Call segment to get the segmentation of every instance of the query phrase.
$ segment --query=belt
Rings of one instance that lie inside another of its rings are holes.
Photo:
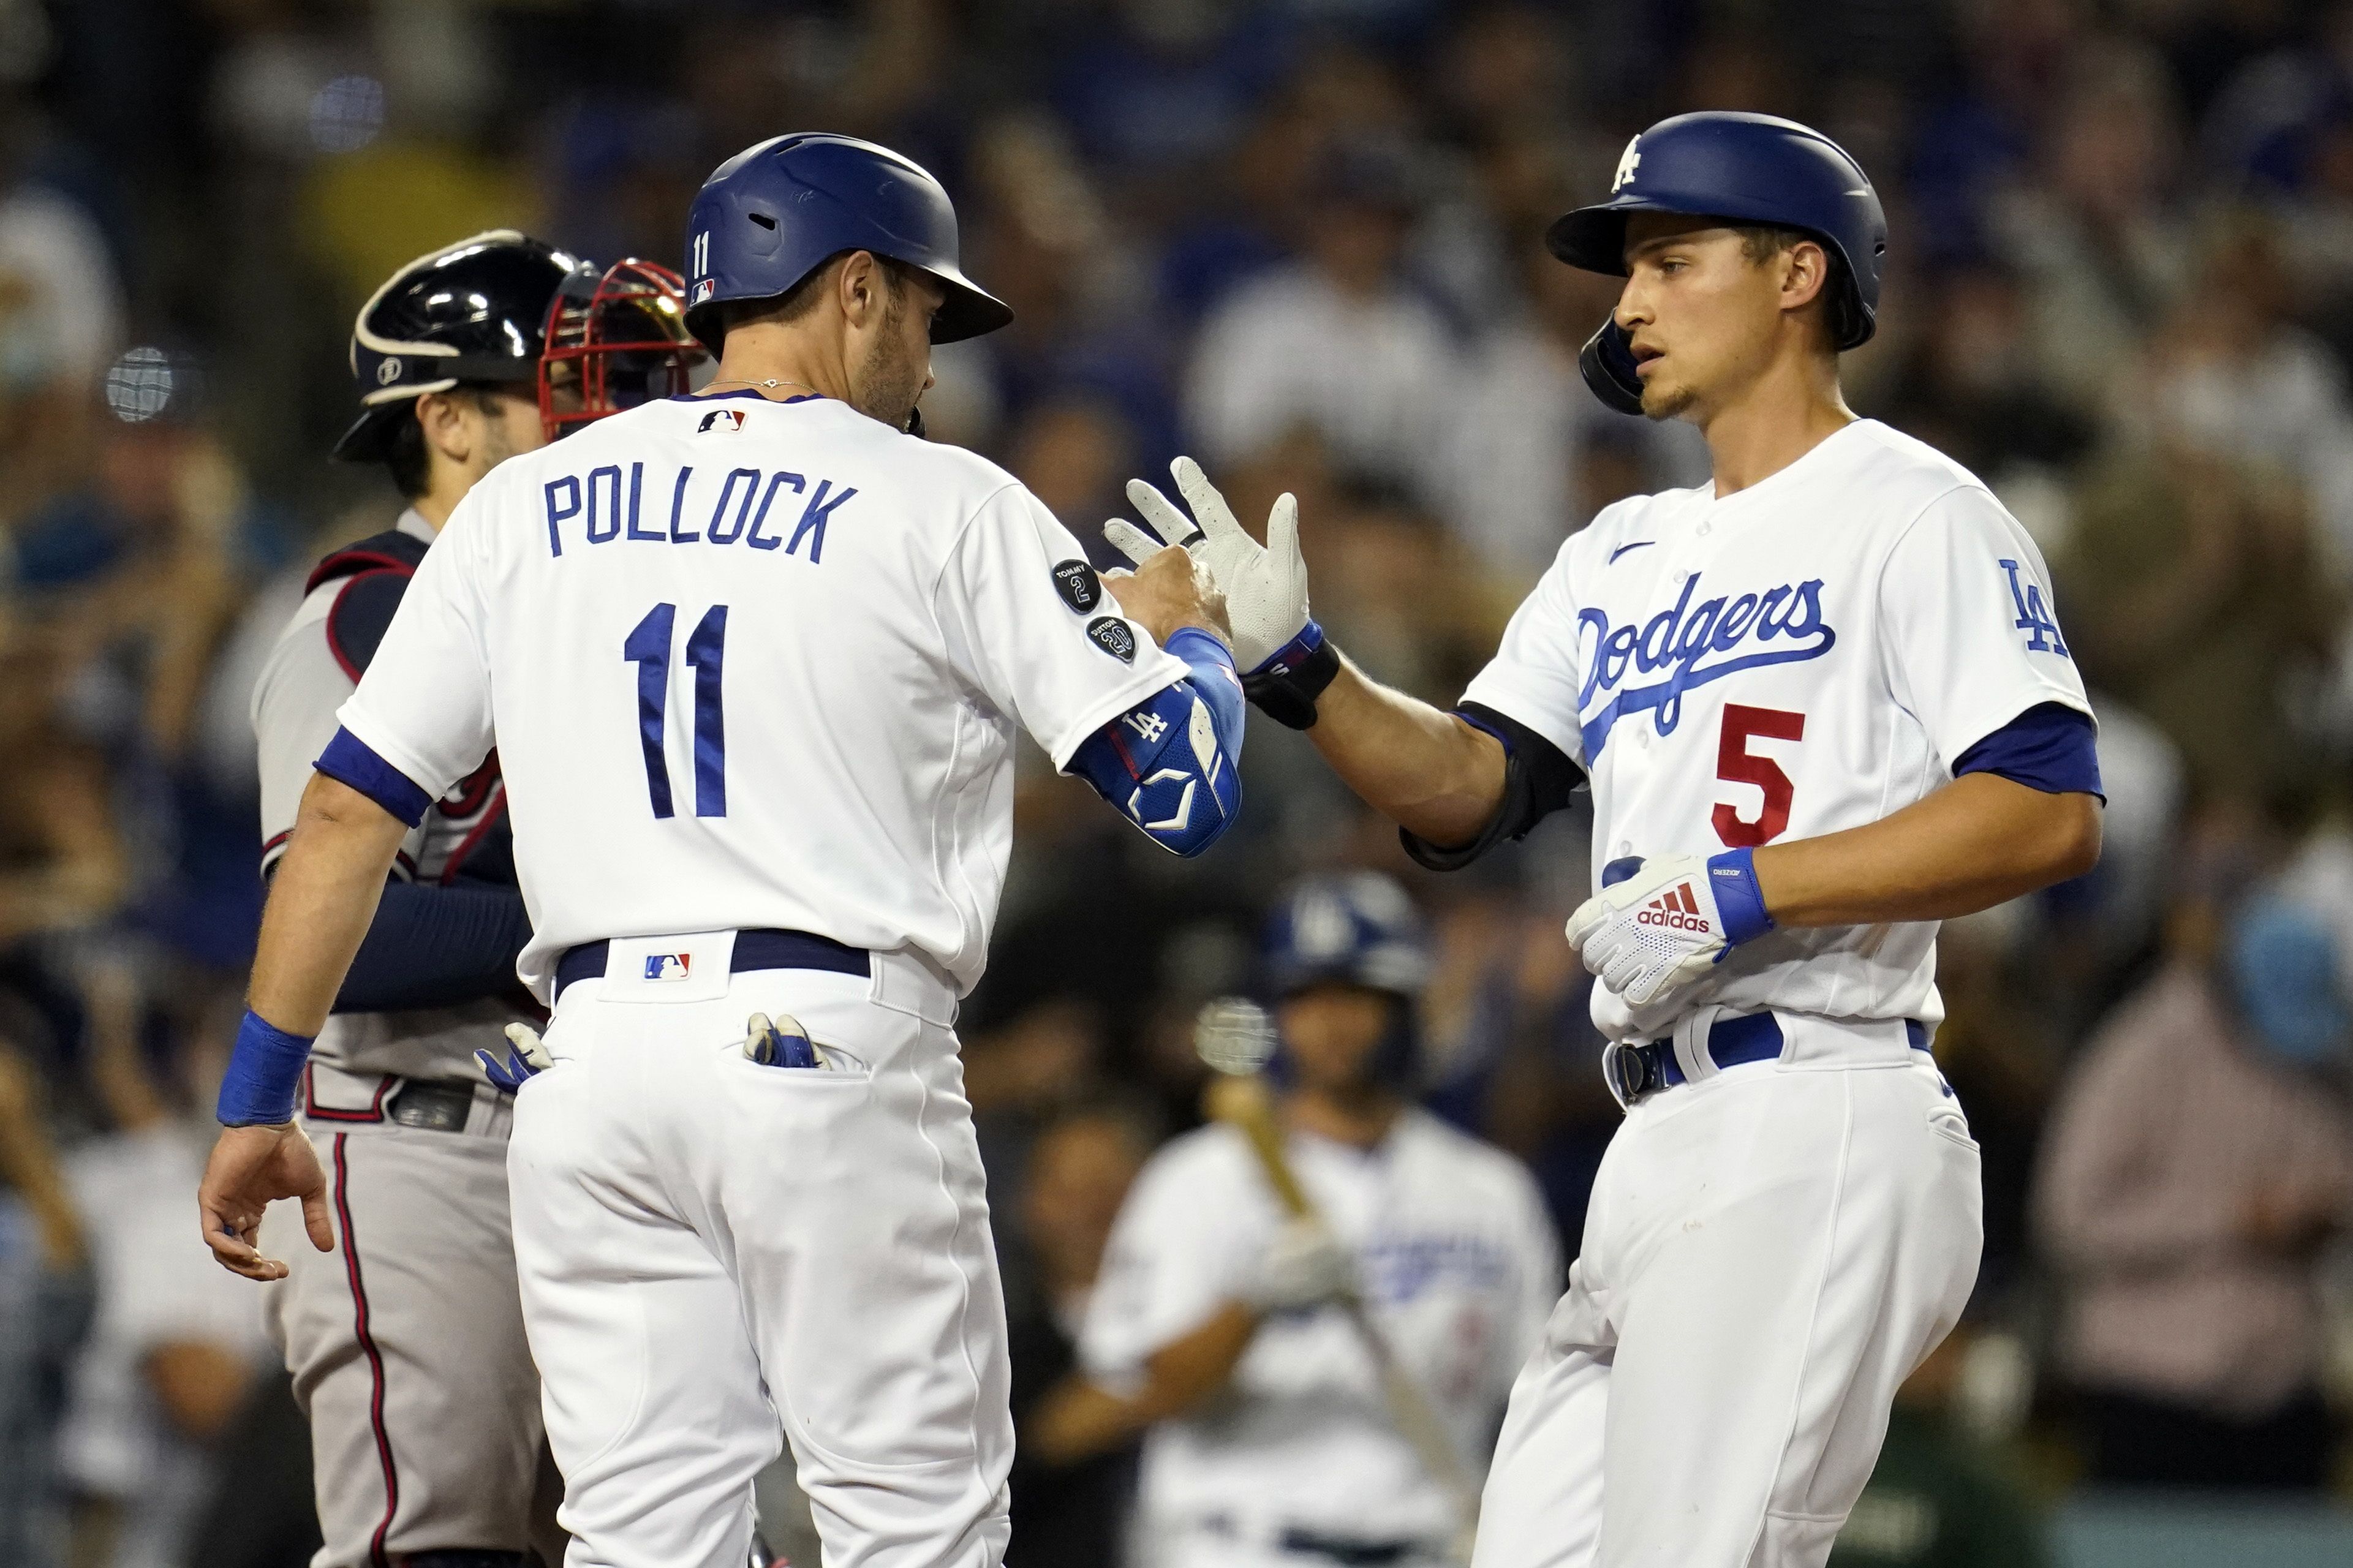
[[[1615,1046],[1604,1055],[1605,1078],[1622,1103],[1630,1104],[1652,1092],[1688,1081],[1671,1039]],[[1720,1069],[1779,1057],[1784,1047],[1784,1034],[1774,1013],[1765,1013],[1722,1020],[1712,1026],[1707,1038],[1708,1056]],[[1905,1019],[1906,1037],[1912,1049],[1929,1050],[1929,1033],[1920,1020]]]
[[[1282,1552],[1315,1556],[1339,1563],[1371,1568],[1401,1563],[1422,1553],[1424,1549],[1419,1542],[1393,1540],[1374,1541],[1328,1535],[1303,1528],[1284,1528],[1276,1543]]]
[[[406,1079],[389,1098],[386,1108],[389,1120],[398,1125],[442,1131],[460,1131],[465,1129],[475,1096],[472,1083],[454,1080]]]
[[[870,952],[808,931],[772,929],[747,929],[735,933],[730,968],[732,973],[776,969],[812,969],[870,977]],[[558,999],[566,986],[582,980],[602,976],[607,966],[609,942],[598,941],[572,947],[560,957],[555,971],[554,995]]]

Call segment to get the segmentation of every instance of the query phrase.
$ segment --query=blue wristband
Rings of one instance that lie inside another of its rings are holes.
[[[296,1092],[314,1039],[280,1030],[249,1010],[244,1015],[219,1093],[216,1119],[225,1126],[278,1125],[292,1121]]]
[[[1753,848],[1742,847],[1714,856],[1707,861],[1711,889],[1722,918],[1727,949],[1774,931],[1775,924],[1767,910],[1753,868]]]

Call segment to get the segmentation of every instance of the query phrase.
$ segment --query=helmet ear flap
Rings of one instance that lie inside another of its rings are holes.
[[[1623,415],[1642,414],[1642,387],[1630,350],[1630,338],[1612,318],[1604,322],[1579,352],[1578,367],[1586,384],[1605,405]]]

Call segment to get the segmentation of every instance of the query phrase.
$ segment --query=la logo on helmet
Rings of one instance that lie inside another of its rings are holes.
[[[1617,166],[1611,188],[1612,195],[1633,181],[1641,162],[1639,136],[1630,141]]]

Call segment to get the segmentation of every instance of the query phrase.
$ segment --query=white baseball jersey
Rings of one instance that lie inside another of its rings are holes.
[[[2090,714],[2082,681],[2053,617],[2046,569],[2031,539],[1976,477],[1929,447],[1872,420],[1858,420],[1762,482],[1719,500],[1710,486],[1626,500],[1571,538],[1510,624],[1497,655],[1463,694],[1543,733],[1588,773],[1595,798],[1594,869],[1626,856],[1710,853],[1866,826],[1945,785],[1965,751],[2031,708],[2053,701]],[[1777,931],[1734,949],[1712,981],[1642,1010],[1600,985],[1593,989],[1594,1022],[1610,1040],[1654,1037],[1703,1005],[1864,1020],[1942,1018],[1934,983],[1936,921]]]
[[[1062,765],[1085,737],[1187,670],[1114,611],[1067,531],[1009,475],[969,452],[906,437],[830,399],[778,403],[751,394],[650,403],[501,465],[469,492],[417,575],[364,681],[339,716],[348,731],[430,795],[479,765],[495,736],[514,822],[517,873],[535,929],[518,972],[543,998],[564,950],[596,939],[769,927],[806,930],[867,950],[916,949],[965,990],[978,979],[1009,853],[1016,723]]]
[[[1286,1143],[1297,1177],[1336,1236],[1356,1254],[1367,1304],[1446,1424],[1474,1475],[1481,1472],[1514,1376],[1538,1338],[1561,1281],[1557,1239],[1533,1181],[1516,1160],[1413,1110],[1370,1152],[1294,1132]],[[1369,1353],[1336,1308],[1274,1316],[1261,1327],[1224,1394],[1196,1413],[1154,1426],[1145,1447],[1139,1508],[1146,1534],[1225,1519],[1245,1538],[1274,1539],[1287,1526],[1349,1539],[1445,1541],[1455,1527],[1451,1504],[1388,1418]],[[1149,1355],[1209,1320],[1240,1288],[1285,1217],[1254,1154],[1234,1129],[1218,1124],[1174,1141],[1153,1157],[1131,1191],[1115,1226],[1082,1338],[1081,1353],[1091,1373],[1113,1384],[1134,1376]]]

